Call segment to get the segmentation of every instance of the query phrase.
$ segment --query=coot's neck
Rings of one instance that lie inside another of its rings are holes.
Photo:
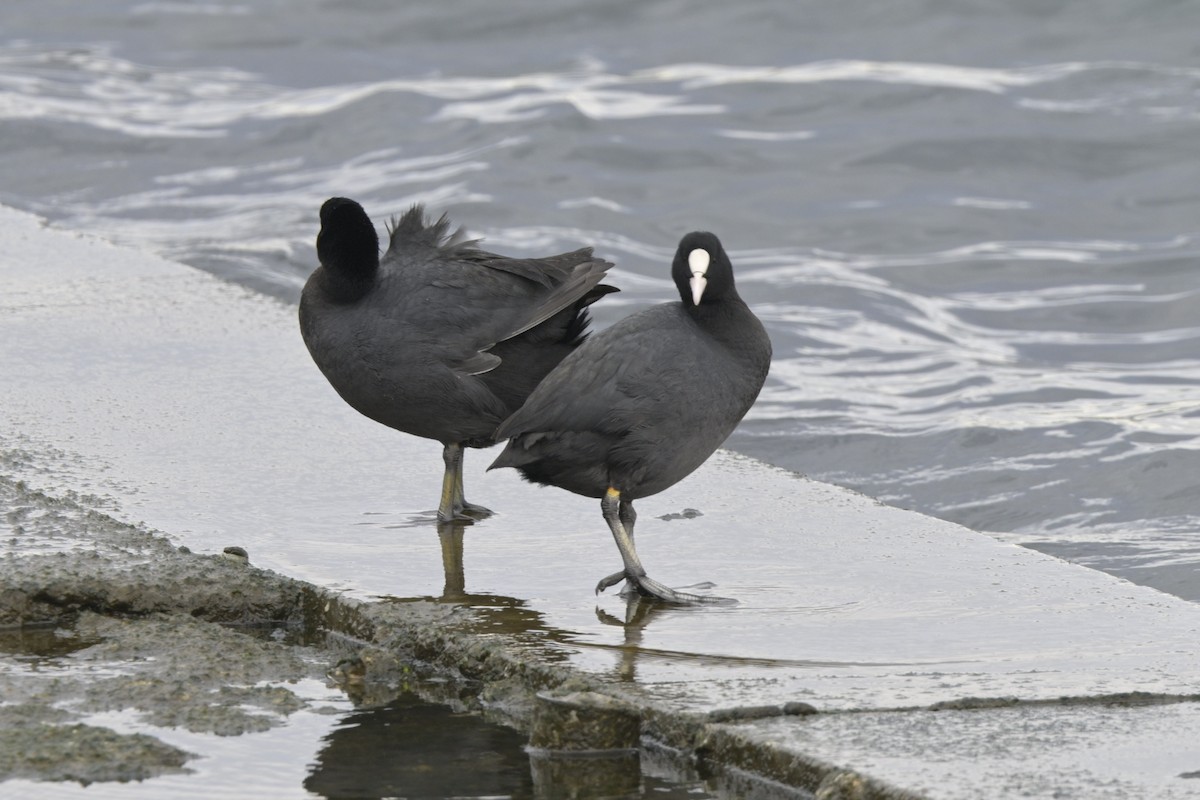
[[[735,294],[719,301],[688,307],[687,312],[698,328],[714,344],[732,356],[731,364],[738,364],[737,369],[744,370],[746,374],[759,376],[759,383],[769,370],[772,350],[769,337],[761,322],[740,297]]]
[[[374,284],[379,270],[378,241],[372,228],[369,236],[331,236],[323,231],[317,242],[318,257],[323,267],[326,294],[335,302],[344,303],[354,302],[366,295]]]
[[[378,270],[377,266],[369,271],[351,272],[340,271],[326,266],[323,271],[323,281],[326,295],[331,301],[341,304],[355,303],[369,293],[374,283]]]
[[[731,290],[725,293],[719,298],[706,298],[697,306],[685,300],[684,307],[687,314],[701,327],[717,338],[724,339],[736,336],[744,319],[748,316],[754,316],[747,305],[736,292]]]

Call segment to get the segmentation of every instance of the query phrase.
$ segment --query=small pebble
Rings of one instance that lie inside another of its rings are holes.
[[[223,557],[236,562],[245,564],[249,564],[248,552],[243,548],[239,546],[230,546],[223,549]]]

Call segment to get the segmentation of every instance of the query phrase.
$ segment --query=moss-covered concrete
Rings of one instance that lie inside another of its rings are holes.
[[[0,708],[0,781],[17,778],[45,781],[74,781],[87,785],[95,782],[144,780],[158,775],[185,772],[190,754],[165,744],[146,734],[119,734],[109,729],[83,724],[57,724],[42,722],[22,722],[14,719],[14,714],[6,708]]]

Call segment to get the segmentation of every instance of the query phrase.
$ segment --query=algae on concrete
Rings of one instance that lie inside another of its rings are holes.
[[[84,785],[105,781],[139,781],[159,775],[189,772],[184,766],[192,755],[144,734],[119,734],[109,729],[85,724],[53,724],[41,722],[14,723],[4,708],[0,708],[0,782],[15,778],[49,781],[75,781]]]
[[[180,771],[191,755],[144,733],[124,734],[85,722],[90,716],[112,711],[132,710],[143,724],[227,736],[269,729],[308,704],[286,685],[302,678],[322,678],[328,656],[310,648],[291,646],[221,624],[299,621],[302,587],[295,582],[217,557],[185,553],[151,531],[120,523],[70,499],[52,498],[0,475],[0,507],[3,511],[3,556],[0,560],[0,719],[0,780],[130,781]]]

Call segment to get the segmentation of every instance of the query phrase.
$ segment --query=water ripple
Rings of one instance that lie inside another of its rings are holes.
[[[842,81],[868,81],[951,88],[1000,93],[1014,87],[1024,87],[1055,80],[1091,69],[1090,64],[1072,63],[1010,69],[996,69],[956,66],[947,64],[858,60],[830,60],[785,67],[736,67],[712,64],[685,64],[665,66],[637,73],[634,78],[680,83],[686,89],[702,88],[745,83],[773,83],[796,84]]]
[[[1115,72],[1168,76],[1177,86],[1111,91],[1107,82],[1105,95],[1068,98],[1021,97],[1018,105],[1031,110],[1079,113],[1133,109],[1162,118],[1196,111],[1192,107],[1166,105],[1166,99],[1193,96],[1200,82],[1200,70],[1130,62],[1073,62],[1003,69],[970,67],[933,63],[833,60],[788,66],[744,67],[716,64],[673,64],[621,73],[607,71],[601,62],[591,61],[573,70],[498,77],[471,76],[400,79],[302,89],[271,86],[250,73],[234,69],[171,70],[141,65],[118,57],[109,44],[45,50],[17,42],[0,49],[0,119],[54,119],[91,125],[131,136],[211,137],[224,135],[238,122],[328,115],[388,93],[412,93],[446,102],[431,116],[435,120],[469,119],[486,124],[524,122],[538,117],[555,105],[569,106],[590,120],[628,119],[678,115],[721,115],[730,109],[724,102],[697,102],[690,98],[704,90],[737,85],[797,85],[852,81],[970,90],[996,94]],[[811,131],[762,131],[726,129],[720,135],[762,141],[802,141],[816,135]],[[237,9],[190,7],[188,13],[235,14]]]
[[[378,223],[416,201],[450,213],[498,251],[532,255],[589,244],[618,265],[613,278],[624,290],[593,308],[599,327],[675,292],[663,269],[681,232],[702,227],[721,233],[738,267],[739,289],[762,315],[776,345],[776,362],[761,400],[731,443],[744,452],[879,496],[1107,568],[1175,577],[1198,558],[1185,533],[1200,526],[1193,476],[1200,470],[1200,227],[1194,153],[1200,109],[1200,70],[1191,66],[1193,46],[1130,48],[1141,40],[1035,48],[1029,31],[1047,26],[1046,40],[1067,41],[1065,22],[996,7],[1013,29],[965,22],[944,8],[893,8],[938,35],[923,46],[898,44],[893,29],[871,41],[878,20],[796,42],[773,36],[765,15],[714,5],[685,20],[658,20],[649,6],[622,5],[640,24],[576,33],[574,17],[531,10],[506,28],[437,11],[337,9],[338,30],[324,31],[325,3],[275,16],[264,4],[154,2],[120,8],[65,44],[58,19],[45,21],[53,35],[0,41],[0,124],[6,141],[0,199],[44,214],[56,224],[151,249],[263,290],[292,298],[312,265],[317,206],[340,193],[361,199]],[[675,42],[710,42],[712,34],[763,43],[742,64],[702,63]],[[229,36],[271,20],[269,43]],[[945,35],[948,16],[958,22],[962,44]]]

